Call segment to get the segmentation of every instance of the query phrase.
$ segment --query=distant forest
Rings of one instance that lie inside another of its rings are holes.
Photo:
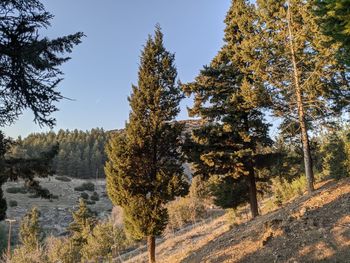
[[[103,166],[104,166],[105,158],[104,147],[110,132],[107,132],[102,129],[97,128],[89,131],[83,131],[75,130],[71,131],[65,130],[59,130],[56,134],[55,132],[39,133],[30,134],[29,136],[23,139],[19,137],[16,141],[15,145],[12,149],[10,155],[18,157],[34,157],[41,152],[45,151],[57,143],[59,144],[59,154],[54,158],[53,167],[57,175],[62,176],[68,176],[76,178],[104,178],[105,176]]]

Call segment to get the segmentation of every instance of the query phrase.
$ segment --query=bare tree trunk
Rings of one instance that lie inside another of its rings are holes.
[[[254,170],[252,167],[250,168],[249,169],[248,181],[249,185],[249,190],[250,206],[252,218],[254,218],[259,215],[257,197],[256,182]]]
[[[155,260],[155,237],[153,236],[148,236],[147,239],[147,244],[149,259],[149,263],[153,263],[157,262]]]
[[[297,99],[298,112],[299,122],[301,130],[301,138],[303,149],[304,161],[305,171],[307,179],[308,187],[308,193],[311,194],[314,190],[314,176],[312,168],[312,161],[309,140],[306,123],[302,91],[300,86],[300,82],[298,70],[296,60],[294,45],[294,40],[291,25],[290,1],[288,1],[288,12],[287,16],[290,46],[291,55],[293,67],[293,74],[295,85],[295,91]]]

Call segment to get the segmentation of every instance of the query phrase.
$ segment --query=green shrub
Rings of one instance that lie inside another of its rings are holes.
[[[232,208],[228,208],[230,209],[227,209],[225,215],[227,223],[231,226],[233,226],[237,225],[237,221],[238,217],[237,210]]]
[[[60,181],[67,182],[71,182],[72,181],[69,177],[63,176],[56,176],[55,179]]]
[[[87,193],[83,192],[80,194],[80,197],[86,200],[89,199],[89,195]]]
[[[9,200],[8,204],[10,208],[11,207],[15,207],[18,206],[18,202],[15,200]]]
[[[20,246],[16,248],[15,248],[11,257],[10,263],[36,263],[47,262],[44,249],[40,247],[37,249],[33,250],[29,250],[24,246]]]
[[[10,187],[6,189],[6,191],[7,193],[16,194],[18,193],[25,194],[28,192],[26,188],[24,187]]]
[[[274,201],[275,205],[279,206],[293,198],[302,195],[306,189],[307,183],[306,177],[307,176],[303,175],[298,178],[294,179],[292,182],[288,182],[288,181],[284,179],[276,178],[272,179],[272,184],[271,188],[274,195]]]
[[[82,184],[81,185],[74,188],[75,191],[91,191],[91,192],[95,190],[95,185],[93,183],[89,182],[86,182]]]
[[[97,192],[93,192],[93,193],[90,197],[91,200],[94,201],[99,201],[99,196]]]
[[[56,238],[51,236],[46,239],[46,252],[47,262],[52,263],[62,262],[63,263],[80,262],[80,254],[79,247],[73,245],[73,241],[71,239],[67,238]]]
[[[337,179],[343,178],[348,176],[348,159],[346,145],[346,139],[341,138],[337,133],[333,133],[328,136],[327,141],[323,144],[321,148],[321,152],[323,156],[322,161],[322,169],[323,177],[331,177]]]
[[[123,228],[114,226],[111,222],[103,222],[96,225],[91,234],[88,236],[86,244],[83,247],[81,253],[83,258],[82,262],[111,262],[113,257],[114,256],[128,245],[129,242],[124,232]]]
[[[203,202],[200,201],[200,199],[187,197],[181,197],[176,200],[169,203],[167,207],[169,216],[168,227],[171,229],[175,229],[180,228],[189,223],[194,223],[199,220],[205,218],[206,214],[205,208]]]

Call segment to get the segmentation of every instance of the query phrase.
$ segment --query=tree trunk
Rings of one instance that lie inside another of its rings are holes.
[[[293,67],[293,74],[295,85],[295,91],[297,99],[298,115],[299,119],[299,123],[301,130],[301,138],[303,149],[304,160],[305,172],[307,180],[308,186],[308,193],[311,194],[314,190],[314,176],[312,168],[312,161],[309,140],[306,123],[302,91],[300,85],[299,74],[297,66],[295,53],[294,46],[294,40],[291,27],[291,20],[290,3],[288,0],[288,12],[287,16],[290,46],[291,56]]]
[[[149,259],[149,263],[153,263],[157,262],[155,260],[155,237],[153,236],[148,236],[147,239],[147,244]]]
[[[252,216],[252,218],[254,218],[259,215],[257,197],[256,182],[254,170],[253,168],[249,168],[249,173],[248,177],[249,189],[250,207]]]

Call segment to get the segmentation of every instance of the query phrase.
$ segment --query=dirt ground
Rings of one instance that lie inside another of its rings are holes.
[[[218,262],[252,262],[256,263],[263,262],[269,263],[278,262],[302,263],[307,262],[339,262],[343,263],[350,262],[350,178],[337,182],[329,181],[318,184],[315,193],[311,196],[303,196],[294,200],[282,208],[236,226],[232,227],[226,222],[225,217],[220,217],[207,224],[199,225],[191,230],[167,239],[157,246],[157,256],[158,262],[179,262],[183,263]],[[125,262],[147,262],[147,255],[143,253]]]

